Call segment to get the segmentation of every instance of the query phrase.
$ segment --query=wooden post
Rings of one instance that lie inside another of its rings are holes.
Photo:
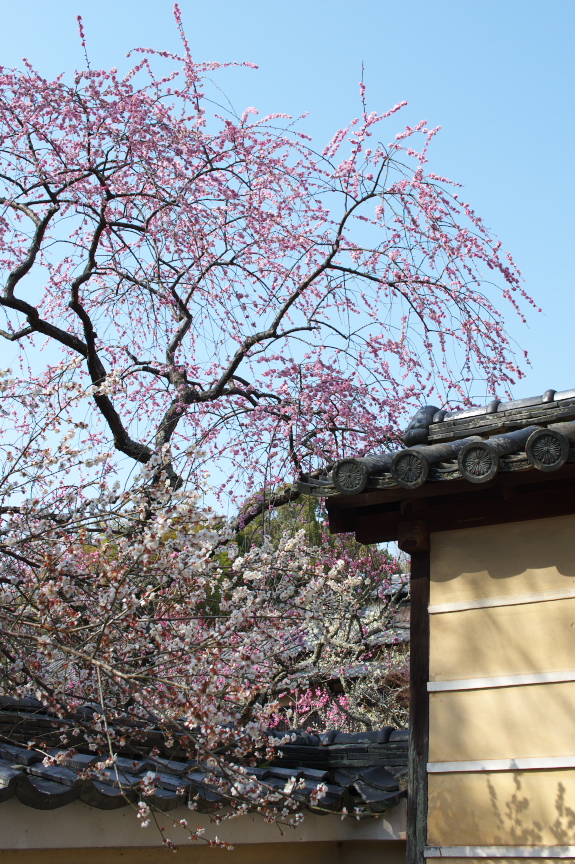
[[[429,616],[428,612],[430,583],[429,535],[426,543],[422,543],[423,551],[412,551],[411,558],[410,688],[410,735],[407,832],[407,864],[424,864],[424,853],[427,831],[427,771],[429,728],[429,702],[427,690],[429,671]]]

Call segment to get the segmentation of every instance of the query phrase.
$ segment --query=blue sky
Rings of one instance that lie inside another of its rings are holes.
[[[408,3],[368,0],[293,0],[273,3],[260,0],[179,0],[194,56],[208,60],[248,60],[258,63],[260,70],[228,70],[217,78],[238,110],[252,104],[262,111],[311,112],[305,127],[319,146],[359,111],[358,86],[363,62],[370,106],[380,111],[405,98],[410,101],[400,123],[424,119],[443,128],[432,149],[430,169],[462,182],[468,199],[511,252],[524,273],[526,289],[543,309],[543,314],[530,313],[527,328],[510,318],[509,331],[532,358],[526,379],[515,387],[515,396],[534,395],[552,387],[558,390],[575,387],[575,372],[568,360],[573,339],[573,277],[571,268],[573,177],[569,155],[574,129],[572,36],[575,23],[575,0],[458,0],[412,0]],[[126,52],[137,45],[178,51],[179,43],[169,0],[23,0],[3,5],[0,38],[0,64],[19,67],[24,56],[48,77],[84,65],[77,33],[76,14],[83,15],[92,66],[127,67]]]

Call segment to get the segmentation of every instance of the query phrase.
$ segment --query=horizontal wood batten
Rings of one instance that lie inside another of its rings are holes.
[[[428,773],[504,772],[509,771],[521,771],[570,768],[575,768],[575,755],[567,756],[539,757],[527,757],[512,759],[492,759],[445,762],[428,762],[427,767]]]
[[[566,588],[555,591],[549,591],[524,594],[498,596],[489,598],[478,598],[473,600],[457,601],[449,603],[435,604],[430,604],[428,610],[430,614],[437,614],[462,611],[485,608],[501,607],[575,598],[575,588]]]
[[[428,692],[439,692],[486,689],[512,687],[539,684],[568,682],[575,681],[575,670],[522,674],[499,676],[441,681],[428,682],[427,687]]]
[[[566,859],[575,858],[575,846],[452,846],[436,847],[430,846],[425,849],[424,854],[426,858],[548,858],[555,858]]]

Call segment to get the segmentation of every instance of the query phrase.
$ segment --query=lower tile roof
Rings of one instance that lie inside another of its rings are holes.
[[[105,767],[106,756],[79,746],[77,752],[48,745],[62,727],[62,721],[51,714],[35,699],[17,700],[0,696],[0,802],[15,798],[25,805],[42,810],[57,809],[77,800],[102,810],[116,809],[140,800],[164,812],[191,802],[199,812],[210,812],[225,807],[229,799],[222,791],[217,778],[202,762],[174,757],[174,750],[162,746],[160,732],[155,742],[127,748],[128,755],[116,757],[114,765]],[[288,733],[270,733],[282,738],[290,733],[291,741],[278,747],[276,757],[268,764],[247,768],[247,773],[269,788],[282,790],[292,776],[299,782],[292,794],[306,808],[316,813],[339,812],[344,808],[359,815],[373,816],[397,805],[400,797],[406,795],[408,750],[408,731],[388,727],[374,732],[345,733],[334,730],[319,734],[295,730]],[[312,797],[319,783],[326,783],[326,793],[315,806]],[[41,750],[27,744],[33,737]]]

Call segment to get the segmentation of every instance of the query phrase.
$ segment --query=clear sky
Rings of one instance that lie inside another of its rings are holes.
[[[575,338],[572,256],[574,180],[569,153],[574,134],[574,64],[575,0],[394,0],[279,0],[179,0],[194,57],[204,60],[248,60],[258,63],[259,70],[228,70],[217,78],[238,110],[253,104],[261,111],[310,112],[305,128],[320,146],[360,110],[357,86],[364,63],[370,108],[380,111],[406,98],[410,103],[400,123],[423,120],[442,127],[431,154],[430,169],[464,183],[467,199],[503,241],[523,271],[526,289],[543,309],[543,314],[530,313],[528,329],[510,319],[509,331],[530,354],[532,366],[515,390],[516,397],[575,387],[575,369],[568,360]],[[92,67],[127,66],[126,51],[141,46],[178,51],[179,43],[169,0],[4,0],[1,11],[0,64],[19,67],[24,56],[48,77],[84,65],[75,16],[83,15]],[[391,120],[390,132],[396,133],[397,118]]]

